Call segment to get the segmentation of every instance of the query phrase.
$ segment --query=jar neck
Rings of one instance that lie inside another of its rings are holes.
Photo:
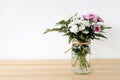
[[[82,42],[76,39],[73,39],[72,43],[73,45],[77,45],[81,46],[90,45],[91,43],[91,41]]]

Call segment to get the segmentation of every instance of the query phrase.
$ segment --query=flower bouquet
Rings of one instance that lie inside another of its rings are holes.
[[[102,34],[104,34],[106,29],[110,29],[112,27],[107,27],[104,23],[103,19],[99,16],[94,14],[90,14],[79,16],[81,15],[76,14],[72,16],[71,16],[67,19],[66,20],[62,20],[55,24],[60,27],[58,27],[50,29],[47,29],[44,33],[44,34],[50,32],[55,31],[60,32],[65,34],[62,35],[67,36],[68,36],[69,40],[68,42],[71,43],[72,41],[72,47],[64,53],[67,53],[71,48],[72,52],[72,63],[71,61],[73,68],[72,70],[77,73],[89,73],[90,71],[90,67],[89,54],[91,53],[90,48],[91,40],[95,40],[93,39],[100,40],[102,38],[106,38],[104,39],[108,38]]]

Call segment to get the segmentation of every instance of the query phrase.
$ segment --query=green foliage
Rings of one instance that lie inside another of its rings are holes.
[[[94,35],[97,37],[101,37],[107,39],[107,37],[102,34],[98,34],[98,33]]]
[[[73,40],[72,39],[69,35],[69,39],[68,43],[69,43]]]
[[[102,31],[106,29],[111,29],[113,27],[106,27],[102,25],[100,27]]]
[[[42,34],[45,34],[49,32],[55,31],[62,32],[61,29],[62,28],[54,28],[52,29],[48,29]]]

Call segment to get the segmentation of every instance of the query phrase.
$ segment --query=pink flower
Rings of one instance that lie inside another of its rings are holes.
[[[98,22],[104,22],[102,18],[98,16],[97,19]]]
[[[96,25],[94,26],[94,30],[97,34],[97,32],[100,32],[100,25]]]
[[[83,18],[89,20],[94,21],[92,22],[97,22],[97,15],[93,14],[86,14],[88,15],[83,15]]]
[[[97,19],[95,18],[91,20],[95,23],[97,22]]]
[[[90,20],[95,23],[98,22],[104,22],[102,18],[97,15],[93,14],[89,13],[91,14],[83,15],[83,17],[82,15],[83,19],[88,20]]]
[[[88,14],[89,19],[91,20],[96,19],[97,16],[94,14]]]
[[[89,20],[89,19],[88,15],[83,15],[82,17],[85,19]]]

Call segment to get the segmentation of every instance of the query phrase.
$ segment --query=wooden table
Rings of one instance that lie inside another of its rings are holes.
[[[70,60],[0,60],[0,80],[120,80],[120,59],[112,59],[110,60],[92,60],[92,73],[84,75],[81,75],[75,74],[71,71],[71,67]]]

